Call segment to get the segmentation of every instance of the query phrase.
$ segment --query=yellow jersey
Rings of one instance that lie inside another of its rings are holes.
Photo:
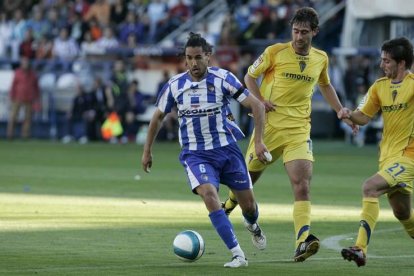
[[[263,98],[273,103],[276,107],[274,111],[267,113],[267,123],[276,128],[281,129],[302,127],[306,128],[310,131],[311,100],[315,85],[330,85],[330,80],[328,74],[328,57],[325,52],[312,47],[308,55],[305,56],[296,54],[290,42],[275,44],[266,48],[265,50],[249,68],[247,74],[256,79],[262,75],[262,81],[260,85],[260,91]]]
[[[377,112],[381,110],[384,124],[383,129],[383,135],[380,147],[380,163],[386,159],[401,156],[406,156],[414,159],[414,73],[409,73],[400,83],[392,83],[390,79],[385,77],[377,80],[370,88],[366,96],[358,109],[366,115],[372,118]]]

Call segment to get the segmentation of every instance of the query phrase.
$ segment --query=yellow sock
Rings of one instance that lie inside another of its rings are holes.
[[[414,239],[414,214],[412,211],[411,213],[411,217],[406,220],[400,220],[401,223],[404,227],[406,231],[409,235],[410,237]]]
[[[229,198],[225,201],[224,208],[224,209],[229,210],[233,210],[238,204],[237,200],[235,196],[232,191],[229,191]]]
[[[378,198],[363,198],[362,205],[361,219],[360,224],[357,240],[355,245],[362,249],[366,255],[367,252],[367,247],[369,243],[370,239],[375,227],[379,214],[379,203]]]
[[[296,201],[295,203],[294,201],[293,214],[293,218],[295,231],[296,241],[296,247],[300,244],[298,243],[305,241],[309,234],[310,226],[310,221],[311,205],[310,201]]]

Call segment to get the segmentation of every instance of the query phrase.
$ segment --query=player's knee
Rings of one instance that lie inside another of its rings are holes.
[[[372,197],[376,198],[380,196],[381,194],[373,183],[368,180],[367,180],[363,183],[362,187],[362,191],[363,197]]]
[[[240,198],[239,201],[240,208],[242,209],[242,212],[249,215],[253,215],[256,211],[256,203],[253,197],[243,197],[245,198]]]
[[[306,197],[309,195],[310,187],[310,181],[306,179],[298,179],[296,180],[292,180],[292,183],[294,191],[296,196],[305,197]]]

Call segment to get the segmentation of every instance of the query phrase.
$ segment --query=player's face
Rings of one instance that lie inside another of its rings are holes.
[[[381,54],[381,60],[380,67],[384,72],[384,73],[387,78],[394,79],[397,77],[398,73],[398,66],[397,62],[393,59],[391,57],[389,54],[383,51]]]
[[[210,56],[208,53],[204,52],[203,51],[202,47],[188,47],[185,49],[185,53],[186,65],[194,81],[200,81],[204,76],[206,72],[209,61]]]
[[[311,46],[312,38],[317,34],[317,30],[312,30],[309,23],[294,23],[292,26],[292,41],[293,49],[294,47],[296,53],[304,55],[308,53]]]

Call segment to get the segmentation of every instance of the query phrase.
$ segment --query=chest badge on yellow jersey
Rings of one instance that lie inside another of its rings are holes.
[[[306,67],[306,62],[302,60],[302,61],[299,62],[300,71],[303,72]]]
[[[397,90],[393,90],[392,93],[392,97],[394,103],[398,92]]]

